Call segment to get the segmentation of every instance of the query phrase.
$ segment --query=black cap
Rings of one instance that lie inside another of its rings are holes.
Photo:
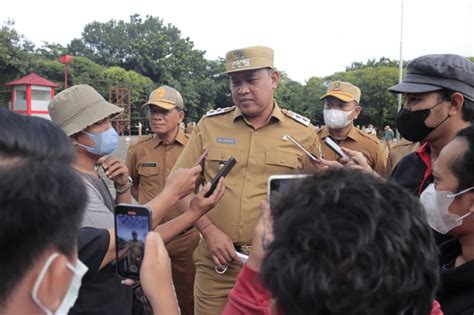
[[[448,89],[463,94],[465,98],[474,101],[474,63],[461,56],[452,54],[432,54],[419,57],[409,62],[407,66],[407,73],[405,78],[401,83],[389,88],[389,91],[395,93],[422,93],[436,91],[442,89]]]

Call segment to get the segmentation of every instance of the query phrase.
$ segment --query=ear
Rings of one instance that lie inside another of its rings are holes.
[[[38,290],[38,296],[43,305],[54,313],[62,302],[69,287],[73,275],[71,270],[67,266],[68,260],[65,255],[61,254],[56,258],[55,258],[49,267]],[[49,256],[46,256],[41,265],[43,266]]]
[[[75,134],[70,136],[71,141],[74,146],[78,144],[77,135],[78,134]]]
[[[184,111],[180,110],[179,112],[178,110],[178,124],[182,122],[184,119],[185,115]]]
[[[272,89],[275,90],[277,88],[280,77],[280,73],[278,71],[274,70],[273,70],[271,74],[272,85]]]
[[[358,117],[360,114],[362,110],[362,109],[358,104],[354,109],[354,120],[357,119],[358,119]]]
[[[455,115],[456,114],[461,113],[463,104],[464,104],[464,96],[460,93],[456,92],[454,93],[453,93],[450,99],[451,107],[450,105],[449,112],[447,112],[451,115]]]

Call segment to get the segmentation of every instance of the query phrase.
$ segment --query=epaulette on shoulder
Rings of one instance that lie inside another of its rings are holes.
[[[357,128],[356,129],[360,135],[366,138],[371,140],[372,141],[377,144],[379,143],[379,140],[375,135],[369,134]]]
[[[150,135],[142,136],[131,144],[130,147],[133,147],[139,144],[147,141],[152,139],[153,138],[153,134]]]
[[[214,116],[230,112],[234,110],[235,110],[236,107],[234,106],[230,106],[232,107],[219,108],[212,110],[208,111],[205,116],[208,117]]]
[[[310,119],[294,112],[290,111],[291,110],[282,109],[282,112],[289,117],[298,122],[308,127],[310,124],[311,123]]]

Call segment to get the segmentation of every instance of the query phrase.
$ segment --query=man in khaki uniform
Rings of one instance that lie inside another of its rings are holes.
[[[149,101],[143,106],[148,106],[149,110],[148,114],[150,127],[154,134],[143,137],[130,146],[127,156],[126,163],[134,183],[131,189],[132,196],[141,204],[145,204],[161,192],[164,187],[166,178],[169,174],[188,141],[188,137],[179,126],[184,117],[184,105],[182,97],[178,91],[168,86],[161,86],[150,94]],[[192,255],[199,241],[199,234],[195,228],[189,228],[166,245],[172,264],[172,274],[178,300],[182,314],[193,314],[193,290],[195,274],[195,267],[192,259]],[[175,207],[166,214],[161,224],[180,215],[179,209]]]
[[[400,160],[405,156],[411,153],[416,151],[420,146],[419,142],[412,142],[402,138],[400,140],[393,144],[388,153],[387,165],[386,178],[390,177],[391,173]]]
[[[175,168],[191,166],[205,148],[210,148],[209,152],[203,164],[203,178],[208,183],[227,159],[232,156],[238,161],[225,179],[226,190],[224,196],[214,209],[210,211],[208,216],[197,222],[196,226],[203,236],[194,255],[196,267],[195,296],[195,314],[220,314],[227,301],[227,294],[232,287],[241,268],[241,264],[236,254],[236,249],[242,252],[249,250],[253,230],[259,216],[259,203],[266,198],[268,176],[275,174],[298,173],[307,172],[313,169],[308,157],[297,147],[282,136],[289,134],[315,155],[319,155],[319,140],[314,128],[308,119],[290,111],[283,110],[278,106],[273,98],[274,91],[277,87],[280,76],[273,66],[273,52],[271,48],[258,46],[234,50],[226,54],[226,73],[230,75],[232,96],[235,106],[208,112],[197,125],[186,148],[176,163]],[[182,200],[181,205],[184,210],[190,200]]]
[[[321,98],[324,102],[324,116],[325,126],[318,131],[318,135],[323,143],[326,137],[330,137],[342,147],[361,152],[367,159],[368,163],[379,175],[385,175],[386,161],[382,149],[377,138],[366,133],[360,130],[354,126],[353,121],[358,118],[362,108],[359,106],[361,93],[359,88],[347,82],[337,81],[329,83],[327,91]],[[322,148],[325,159],[330,160],[336,160],[336,155],[326,144],[322,143]]]

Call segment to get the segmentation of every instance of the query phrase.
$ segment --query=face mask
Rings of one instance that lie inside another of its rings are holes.
[[[470,211],[461,216],[449,212],[449,207],[454,200],[455,197],[474,189],[474,187],[469,188],[455,194],[447,191],[436,191],[434,185],[435,184],[430,184],[422,193],[420,196],[420,201],[424,207],[426,214],[428,223],[431,228],[442,234],[445,234],[456,227],[462,224],[463,219],[470,215]]]
[[[32,297],[35,303],[48,315],[67,315],[69,311],[73,306],[78,296],[81,284],[81,280],[83,276],[87,271],[88,267],[83,264],[80,260],[77,260],[76,267],[72,266],[68,261],[67,266],[74,274],[70,284],[67,292],[62,302],[56,311],[54,312],[48,309],[43,305],[38,296],[38,291],[41,284],[49,268],[52,263],[59,255],[58,253],[53,253],[47,260],[44,266],[35,282],[32,293]]]
[[[428,109],[419,110],[415,111],[410,111],[402,107],[397,116],[396,121],[396,125],[402,137],[410,141],[414,142],[418,142],[424,139],[434,130],[446,120],[449,118],[449,115],[435,127],[427,127],[424,122],[431,113],[431,109],[432,109],[440,104],[445,101],[441,101],[432,107]]]
[[[348,120],[348,116],[352,113],[355,108],[353,110],[349,111],[345,111],[334,109],[324,109],[323,111],[324,117],[324,121],[327,126],[332,129],[341,129],[349,125],[352,120]]]
[[[119,135],[112,126],[109,129],[103,132],[94,133],[90,133],[83,131],[82,132],[88,135],[91,140],[95,142],[95,146],[91,147],[78,143],[76,144],[86,148],[90,152],[96,155],[101,156],[107,155],[113,152],[117,148],[119,140]]]

